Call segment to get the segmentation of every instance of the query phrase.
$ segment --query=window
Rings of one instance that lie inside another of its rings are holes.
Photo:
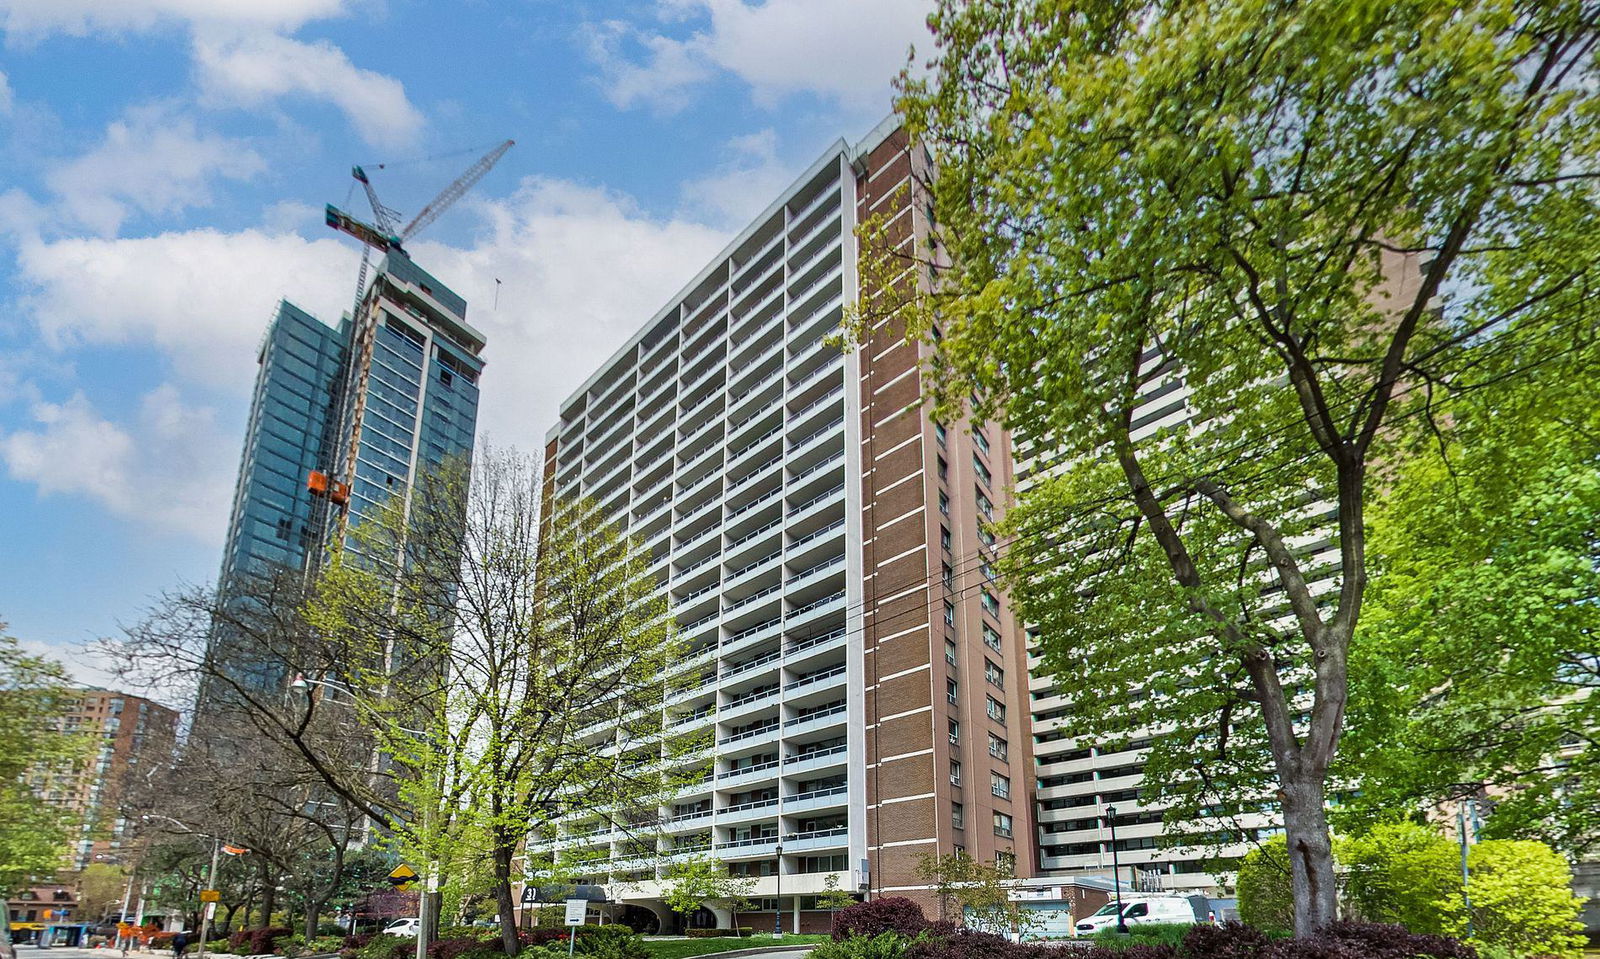
[[[979,479],[984,485],[992,487],[992,475],[990,471],[983,463],[975,453],[972,460],[975,471]]]
[[[1003,725],[1005,722],[1005,706],[991,696],[986,696],[986,712],[989,717]]]
[[[941,491],[939,495],[939,509],[942,514],[948,516],[949,514],[949,498],[947,494]]]
[[[998,688],[1003,689],[1005,676],[1004,670],[997,665],[992,660],[985,659],[985,677],[988,682]]]
[[[950,771],[949,776],[951,784],[957,786],[961,785],[962,777],[961,762],[952,760],[950,763]]]
[[[958,682],[954,679],[947,679],[947,699],[950,704],[958,704]]]
[[[934,423],[934,429],[936,440],[941,447],[947,446],[947,431],[945,425],[938,423]]]
[[[983,492],[977,490],[976,495],[976,501],[978,508],[985,518],[992,521],[994,519],[993,504]]]
[[[947,601],[944,603],[944,620],[947,626],[955,626],[955,605]]]
[[[960,725],[958,721],[954,719],[948,719],[948,739],[950,744],[954,745],[958,745],[960,740]]]
[[[945,639],[945,657],[949,665],[954,666],[957,664],[957,648],[956,644],[953,640]]]
[[[987,455],[990,451],[990,444],[981,428],[975,428],[972,432],[974,444]]]
[[[941,526],[941,545],[944,551],[949,552],[952,548],[952,536],[948,527]]]
[[[993,830],[995,835],[1006,838],[1012,838],[1013,834],[1013,819],[1011,815],[999,812],[993,813]]]
[[[996,538],[993,533],[980,523],[977,530],[977,534],[980,541],[987,546],[995,546]]]
[[[962,803],[953,803],[951,816],[953,828],[960,829],[964,829],[964,808]]]
[[[955,585],[954,580],[954,573],[953,566],[947,562],[942,565],[942,576],[944,585],[948,588],[953,589]]]
[[[984,643],[990,648],[999,652],[1002,648],[1001,637],[997,630],[986,622],[982,624],[982,635]]]
[[[988,737],[988,751],[991,756],[1002,761],[1008,760],[1008,744],[1006,740],[991,734]]]
[[[980,563],[980,572],[988,582],[993,583],[997,581],[997,574],[991,563],[986,560]]]
[[[936,458],[936,464],[937,476],[941,481],[948,480],[948,464],[944,457],[940,456]]]
[[[1010,782],[1009,778],[998,773],[991,772],[991,792],[994,797],[1010,799]]]
[[[981,592],[981,603],[985,611],[997,619],[1000,617],[1000,609],[998,600],[991,592],[986,589]]]

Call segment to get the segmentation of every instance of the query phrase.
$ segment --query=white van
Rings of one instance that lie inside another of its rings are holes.
[[[1122,901],[1122,920],[1128,926],[1143,924],[1192,924],[1197,922],[1193,907],[1187,898],[1175,896],[1139,896],[1135,897],[1124,897]],[[1114,900],[1074,926],[1074,933],[1078,936],[1091,935],[1100,931],[1117,929],[1117,904]]]

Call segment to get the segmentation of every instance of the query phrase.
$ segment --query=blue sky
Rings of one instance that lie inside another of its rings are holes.
[[[490,337],[480,426],[494,443],[536,450],[562,399],[831,141],[862,135],[890,110],[890,82],[913,43],[925,54],[927,0],[432,0],[0,0],[0,616],[28,646],[53,652],[92,682],[102,673],[84,645],[134,620],[159,590],[215,577],[259,338],[280,296],[331,320],[352,301],[359,251],[320,222],[325,201],[366,211],[348,176],[353,162],[366,165],[384,201],[409,216],[490,145],[509,136],[518,144],[471,195],[408,247],[419,262],[469,299],[469,318]]]

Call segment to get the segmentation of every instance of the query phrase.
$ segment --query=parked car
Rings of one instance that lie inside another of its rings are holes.
[[[1196,922],[1194,908],[1188,899],[1176,896],[1125,898],[1122,903],[1122,921],[1129,926],[1144,924],[1192,924]],[[1114,900],[1085,919],[1075,924],[1074,935],[1083,936],[1109,929],[1116,929],[1118,922],[1118,905]]]
[[[6,922],[0,922],[0,959],[16,959],[16,952],[10,936],[10,931]]]
[[[420,918],[402,918],[395,921],[381,931],[383,935],[414,937],[420,933]]]

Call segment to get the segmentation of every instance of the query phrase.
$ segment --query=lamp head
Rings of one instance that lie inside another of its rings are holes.
[[[297,672],[289,687],[293,690],[302,692],[309,691],[310,685],[305,678],[303,673]]]
[[[1114,817],[1116,814],[1115,806],[1111,805],[1106,806],[1106,814],[1108,818]]]

